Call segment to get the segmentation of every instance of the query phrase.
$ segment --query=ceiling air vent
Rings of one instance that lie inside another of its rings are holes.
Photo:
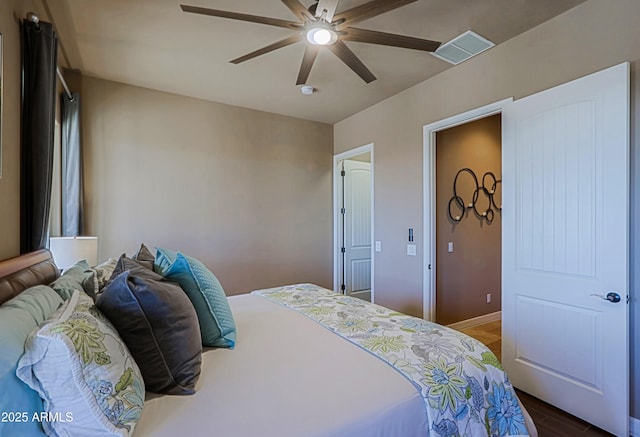
[[[470,30],[443,44],[432,54],[437,57],[455,65],[460,63],[496,45],[495,44]]]

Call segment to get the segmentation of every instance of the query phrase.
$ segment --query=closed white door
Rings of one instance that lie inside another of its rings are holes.
[[[629,436],[628,249],[629,181],[629,64],[623,64],[514,102],[503,111],[503,364],[515,386],[616,435]]]
[[[345,294],[356,296],[371,301],[371,167],[371,163],[349,160],[343,160],[343,230],[343,282]]]

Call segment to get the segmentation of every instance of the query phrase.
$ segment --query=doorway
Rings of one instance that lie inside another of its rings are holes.
[[[514,100],[510,98],[424,126],[423,163],[424,181],[423,179],[424,205],[423,217],[424,221],[424,240],[425,254],[423,274],[423,319],[435,322],[437,313],[436,278],[437,261],[436,242],[437,238],[436,211],[436,150],[437,134],[442,131],[502,113],[502,108]],[[499,314],[491,313],[488,317],[472,318],[468,323],[458,324],[457,328],[462,328],[499,319]],[[446,246],[446,254],[454,254],[456,249],[455,241],[453,241],[453,252],[449,252],[448,240]],[[493,291],[485,291],[485,294],[492,294],[491,299],[493,303],[495,297]],[[466,220],[477,219],[476,217],[467,217]],[[476,214],[470,210],[471,215]],[[454,214],[454,218],[459,214]],[[485,303],[487,299],[485,295]]]
[[[477,324],[500,319],[501,299],[501,175],[502,170],[501,115],[497,114],[436,132],[436,196],[435,209],[436,231],[436,308],[435,321],[444,326],[470,321]]]
[[[373,302],[374,298],[373,282],[374,266],[372,245],[373,234],[373,145],[371,144],[334,156],[334,291]]]

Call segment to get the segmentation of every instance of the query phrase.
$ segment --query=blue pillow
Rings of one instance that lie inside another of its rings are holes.
[[[0,308],[0,388],[0,412],[11,413],[20,413],[19,422],[14,420],[0,421],[0,436],[45,436],[39,421],[33,419],[34,412],[38,414],[44,411],[43,403],[37,392],[33,390],[16,376],[17,363],[24,352],[25,342],[30,333],[41,323],[47,319],[63,303],[63,299],[51,288],[44,286],[37,286],[29,289],[4,304]]]
[[[203,345],[208,346],[234,348],[236,341],[236,326],[224,290],[215,275],[196,259],[182,254],[159,248],[156,254],[155,270],[169,280],[178,282],[191,301],[197,313]]]

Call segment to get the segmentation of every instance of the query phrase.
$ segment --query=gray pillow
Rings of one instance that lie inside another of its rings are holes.
[[[132,259],[139,263],[139,264],[152,270],[154,265],[155,260],[155,256],[147,247],[143,242],[140,247],[136,253],[132,257]]]
[[[81,260],[72,267],[64,271],[62,275],[49,285],[53,289],[58,293],[63,300],[68,300],[75,290],[81,290],[93,297],[95,295],[94,282],[94,274],[86,260]]]
[[[187,296],[177,284],[166,281],[159,275],[129,259],[124,258],[121,265],[128,268],[109,282],[95,302],[97,306],[113,324],[126,344],[139,367],[147,390],[154,393],[186,395],[195,393],[195,384],[200,374],[202,348],[200,331],[196,312]]]
[[[112,281],[122,273],[133,268],[142,266],[143,267],[152,270],[153,268],[153,264],[149,265],[134,259],[128,257],[123,253],[118,259],[116,263],[115,267],[110,278],[105,285],[105,287]]]

